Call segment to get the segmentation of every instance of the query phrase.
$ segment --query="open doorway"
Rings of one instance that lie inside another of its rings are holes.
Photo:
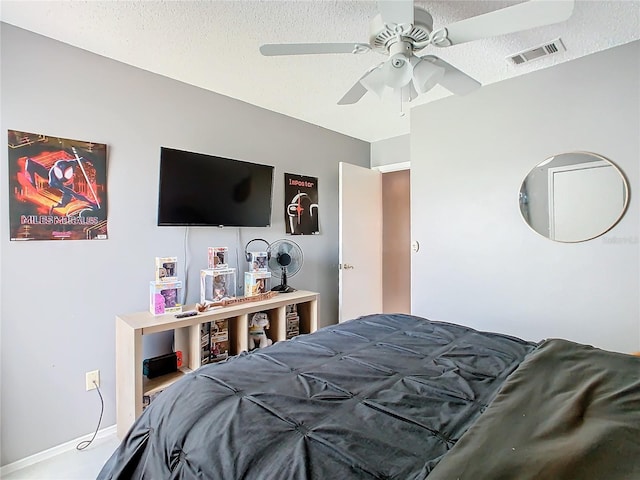
[[[383,308],[383,313],[411,313],[411,235],[410,212],[410,169],[382,173],[383,234],[383,264],[382,268]]]

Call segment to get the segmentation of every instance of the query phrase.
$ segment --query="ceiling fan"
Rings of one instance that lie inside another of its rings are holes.
[[[265,44],[260,47],[260,52],[266,56],[349,53],[357,54],[366,53],[372,50],[388,55],[387,60],[370,68],[364,74],[338,102],[339,106],[356,103],[368,92],[373,92],[382,98],[383,94],[390,89],[403,102],[409,102],[439,84],[453,94],[465,95],[480,87],[479,82],[435,55],[419,56],[415,54],[428,46],[446,47],[472,41],[516,32],[560,22],[567,20],[573,12],[574,0],[531,0],[487,13],[455,22],[434,31],[432,17],[426,10],[414,5],[413,0],[377,0],[379,13],[370,21],[370,43],[317,43]]]

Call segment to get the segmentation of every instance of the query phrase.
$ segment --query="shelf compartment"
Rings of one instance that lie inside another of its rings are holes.
[[[174,372],[150,379],[143,377],[143,395],[151,395],[165,389],[185,375],[192,372],[192,370],[186,367],[181,367],[175,372]]]

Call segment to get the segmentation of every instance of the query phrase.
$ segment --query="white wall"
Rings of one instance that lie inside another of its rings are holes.
[[[285,236],[283,205],[285,171],[319,177],[320,236],[296,237],[305,254],[304,269],[289,282],[299,288],[317,291],[321,294],[319,312],[321,325],[337,322],[338,206],[338,161],[369,166],[370,144],[141,70],[42,37],[1,23],[1,122],[3,138],[0,148],[0,183],[1,213],[0,242],[2,299],[1,312],[1,440],[3,465],[94,431],[101,406],[96,392],[85,392],[84,373],[99,368],[106,406],[102,427],[115,424],[114,318],[117,313],[141,311],[147,309],[149,281],[153,279],[154,256],[178,256],[183,268],[189,258],[189,304],[199,299],[198,270],[206,266],[206,247],[224,245],[242,250],[249,240],[258,236],[271,241]],[[108,150],[109,239],[105,241],[41,242],[10,242],[8,228],[7,129],[106,143]],[[160,145],[276,165],[272,229],[238,229],[190,228],[185,246],[185,228],[155,226]],[[160,347],[144,343],[147,356]]]
[[[466,97],[451,97],[411,110],[412,238],[420,241],[421,248],[412,261],[412,312],[429,318],[460,323],[480,329],[510,333],[533,341],[556,336],[605,348],[628,352],[640,350],[639,211],[638,191],[640,156],[640,41],[483,88]],[[630,183],[631,199],[628,211],[619,224],[603,236],[584,243],[568,244],[553,242],[531,231],[520,216],[517,195],[522,181],[533,166],[552,155],[577,150],[596,152],[610,159],[622,169]]]

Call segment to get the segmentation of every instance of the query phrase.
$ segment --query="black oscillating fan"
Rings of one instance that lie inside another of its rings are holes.
[[[271,243],[268,250],[270,255],[269,256],[268,266],[274,276],[281,279],[281,283],[270,290],[285,293],[289,293],[297,290],[287,284],[287,279],[299,272],[303,263],[303,254],[300,246],[291,240],[281,239]]]

